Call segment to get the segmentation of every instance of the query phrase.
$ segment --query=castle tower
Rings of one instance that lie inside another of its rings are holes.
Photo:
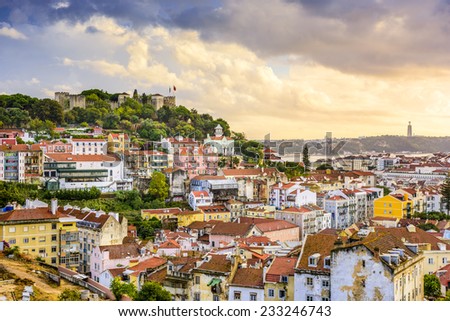
[[[407,127],[407,137],[412,137],[412,128],[411,121],[409,121],[409,123]]]

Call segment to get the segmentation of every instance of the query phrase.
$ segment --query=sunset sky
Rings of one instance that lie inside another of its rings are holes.
[[[0,93],[21,93],[41,98],[54,96],[55,91],[78,93],[84,89],[97,88],[111,92],[134,91],[167,95],[169,86],[176,86],[177,103],[227,120],[234,131],[245,132],[249,138],[262,139],[267,132],[274,138],[320,138],[331,131],[334,137],[354,137],[386,134],[405,135],[408,121],[412,122],[414,135],[450,136],[450,0],[411,0],[407,1],[363,0],[270,0],[188,1],[182,0],[136,1],[118,0],[10,1],[0,0]]]

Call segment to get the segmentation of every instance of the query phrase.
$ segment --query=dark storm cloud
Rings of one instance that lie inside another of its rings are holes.
[[[291,56],[298,57],[348,72],[383,73],[407,66],[450,66],[450,22],[450,0],[421,0],[397,1],[373,0],[273,0],[269,1],[253,0],[229,0],[225,1],[177,0],[132,1],[126,0],[46,0],[38,1],[26,0],[8,1],[0,0],[0,22],[7,22],[13,27],[22,24],[51,24],[60,20],[76,22],[85,21],[94,15],[101,15],[114,18],[121,25],[136,29],[157,25],[198,31],[203,40],[238,43],[249,48],[261,57]],[[97,32],[94,28],[87,27],[86,33]]]

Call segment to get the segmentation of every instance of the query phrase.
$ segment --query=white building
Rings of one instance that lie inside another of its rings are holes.
[[[92,187],[96,187],[103,191],[131,190],[133,180],[124,178],[124,162],[115,156],[103,155],[81,155],[59,154],[45,154],[44,179],[47,185],[52,184],[60,189],[88,189]]]
[[[294,297],[294,301],[330,301],[330,290],[331,286],[330,281],[331,255],[331,251],[334,247],[334,244],[337,239],[337,235],[320,234],[314,235],[307,235],[302,248],[301,254],[299,257],[295,271],[295,275],[294,284],[295,284]]]
[[[189,204],[194,211],[198,209],[199,206],[208,206],[212,205],[213,201],[213,197],[212,194],[211,194],[206,191],[191,191],[189,195],[188,200]]]
[[[74,155],[107,155],[107,139],[75,139],[74,137],[71,141],[73,147],[72,150]]]
[[[234,140],[229,137],[224,136],[222,127],[219,123],[215,128],[215,135],[212,137],[208,134],[204,141],[204,146],[210,146],[213,148],[213,152],[222,155],[226,156],[230,156],[234,155]]]
[[[331,301],[422,301],[424,297],[423,284],[424,271],[423,266],[424,255],[419,252],[417,244],[405,244],[399,239],[385,231],[371,233],[361,242],[348,243],[334,248],[331,252],[331,272],[330,276],[331,294]]]
[[[331,228],[331,214],[326,212],[321,208],[313,204],[308,205],[304,205],[298,208],[296,207],[287,208],[283,210],[279,210],[275,211],[275,219],[279,220],[283,220],[294,224],[300,227],[301,239],[304,239],[307,234],[315,234],[324,229],[325,228]]]

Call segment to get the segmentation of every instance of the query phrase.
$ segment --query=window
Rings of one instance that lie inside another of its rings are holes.
[[[56,264],[56,257],[52,257],[51,260],[51,264]]]
[[[237,291],[235,291],[234,294],[234,300],[241,300],[241,292]]]
[[[306,296],[306,301],[313,301],[313,297],[309,295]]]
[[[257,301],[257,293],[250,293],[250,301]]]
[[[329,268],[331,264],[331,260],[330,257],[326,257],[324,260],[324,266],[325,268]]]
[[[200,276],[195,276],[195,284],[200,284]]]
[[[23,241],[23,243],[29,243],[29,238],[24,238]]]
[[[51,252],[54,253],[57,251],[57,247],[56,246],[52,246],[51,248]]]
[[[9,227],[9,231],[8,229],[9,233],[15,233],[16,232],[16,228],[14,227]]]
[[[57,241],[57,235],[55,234],[53,234],[51,240],[52,241]]]
[[[26,227],[23,227],[23,231],[26,232],[28,232],[29,229],[28,226],[24,226]]]
[[[366,266],[366,261],[364,260],[362,260],[362,267],[365,268]]]
[[[9,239],[8,242],[10,244],[16,244],[16,239]]]
[[[288,281],[288,276],[281,276],[281,282],[283,283],[287,283]]]
[[[286,295],[286,291],[284,290],[279,290],[279,297],[280,299],[284,299]]]
[[[325,287],[327,287],[328,289],[329,285],[329,281],[327,280],[323,280],[322,282],[322,286]]]
[[[443,264],[447,264],[448,259],[445,257],[443,259],[442,257],[442,262]]]
[[[428,264],[434,264],[434,259],[433,258],[429,258],[428,260]]]
[[[52,223],[52,230],[56,230],[57,226],[57,224],[56,223]]]
[[[268,297],[274,297],[274,289],[268,289]]]
[[[317,258],[315,257],[309,257],[308,264],[310,266],[316,266],[317,264]]]
[[[220,301],[219,298],[219,296],[217,295],[213,295],[213,301]]]
[[[40,225],[39,227],[39,231],[44,231],[46,229],[45,225]]]
[[[366,286],[366,281],[367,280],[363,279],[361,281],[361,286],[364,287]]]
[[[307,285],[312,286],[313,284],[313,278],[309,277],[307,277],[306,280]]]
[[[46,237],[45,236],[41,236],[40,238],[39,236],[39,242],[45,242],[46,241]]]
[[[329,301],[329,298],[327,297],[322,297],[322,301]]]

